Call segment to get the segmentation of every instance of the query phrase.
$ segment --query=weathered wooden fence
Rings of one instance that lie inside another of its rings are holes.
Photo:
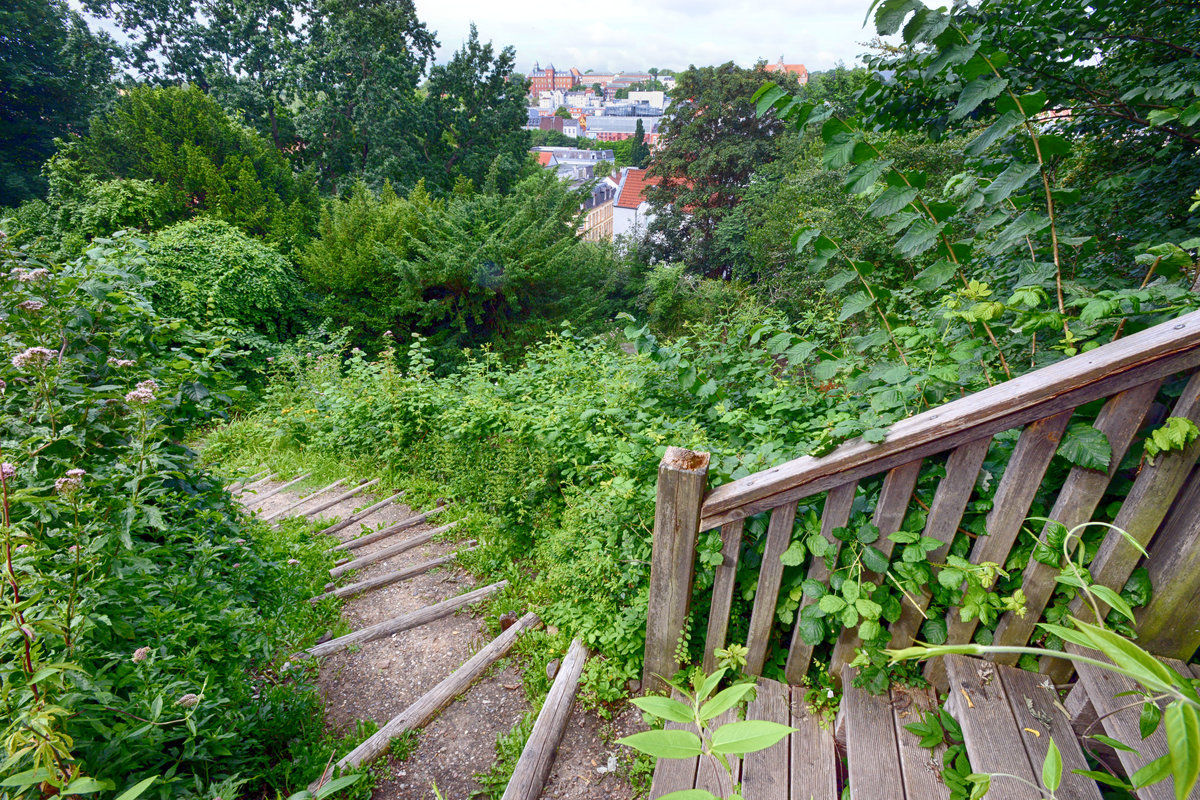
[[[660,464],[643,682],[649,688],[654,675],[670,676],[678,669],[677,644],[689,614],[698,534],[721,528],[723,562],[716,569],[704,651],[704,667],[713,669],[716,649],[725,647],[745,518],[770,511],[764,554],[748,628],[748,674],[761,674],[769,648],[784,567],[780,558],[791,541],[798,502],[825,493],[820,531],[834,549],[841,545],[831,532],[847,524],[859,482],[882,475],[884,479],[872,517],[881,534],[875,546],[889,556],[893,545],[887,536],[901,528],[924,460],[944,457],[945,471],[930,505],[923,534],[945,543],[928,557],[944,562],[994,436],[1020,428],[1019,438],[997,486],[983,536],[976,538],[969,560],[1005,564],[1074,411],[1085,403],[1107,399],[1092,425],[1106,435],[1113,451],[1107,472],[1075,466],[1057,490],[1050,518],[1070,528],[1090,520],[1138,430],[1153,418],[1160,387],[1173,376],[1191,375],[1168,415],[1200,420],[1200,312],[1195,312],[895,423],[883,443],[848,442],[822,458],[804,457],[706,491],[708,455],[671,447]],[[1154,597],[1137,618],[1143,645],[1161,655],[1188,659],[1200,645],[1200,479],[1196,469],[1199,441],[1142,465],[1113,523],[1149,548]],[[1000,618],[993,642],[1005,645],[1026,645],[1054,590],[1057,570],[1031,558],[1022,578],[1028,612],[1023,618],[1010,612]],[[1116,533],[1107,536],[1089,567],[1095,581],[1119,591],[1139,563],[1140,553]],[[931,597],[927,590],[913,601],[905,599],[901,617],[890,626],[892,647],[905,647],[914,640]],[[788,683],[798,683],[809,667],[813,651],[793,629],[785,670]],[[860,643],[853,628],[845,630],[835,646],[830,672],[838,677]],[[947,618],[949,643],[969,642],[978,623],[952,614]],[[824,583],[830,578],[823,558],[815,558],[807,576]],[[941,659],[930,663],[926,676],[944,687]],[[1063,660],[1046,659],[1043,671],[1063,670]],[[1073,611],[1082,617],[1090,611],[1077,605]]]

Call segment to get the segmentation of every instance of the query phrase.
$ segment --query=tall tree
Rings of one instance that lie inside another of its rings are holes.
[[[426,125],[420,146],[427,181],[431,187],[449,188],[460,175],[482,187],[495,164],[502,174],[497,177],[503,187],[510,184],[524,160],[530,137],[523,128],[527,119],[525,100],[528,89],[527,81],[518,79],[514,72],[515,50],[509,46],[496,53],[491,43],[481,43],[476,28],[472,23],[468,39],[448,64],[432,67],[424,109]]]
[[[775,117],[759,118],[750,97],[770,77],[760,65],[754,69],[743,69],[730,62],[717,67],[690,68],[678,76],[677,99],[660,127],[661,144],[648,174],[661,180],[647,192],[657,218],[649,230],[652,254],[659,259],[686,262],[690,268],[711,275],[729,275],[731,265],[716,236],[718,225],[741,201],[756,170],[776,159],[784,125]]]
[[[634,166],[640,168],[644,168],[649,161],[651,153],[649,147],[645,142],[645,129],[641,118],[637,118],[635,130],[632,141],[630,158]]]
[[[389,179],[401,186],[411,186],[421,171],[414,133],[421,125],[422,104],[417,85],[433,56],[437,43],[434,36],[418,18],[412,0],[320,0],[309,24],[302,79],[304,106],[297,119],[303,159],[317,167],[325,189],[347,188],[360,177],[375,185]]]
[[[88,119],[106,89],[112,74],[112,42],[107,36],[93,34],[81,16],[59,0],[7,0],[0,8],[0,205],[13,205],[44,193],[46,186],[39,172],[43,163],[54,151],[53,139],[84,130]]]

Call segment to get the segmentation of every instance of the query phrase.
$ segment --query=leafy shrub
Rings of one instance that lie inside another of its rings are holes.
[[[0,237],[0,542],[5,599],[0,629],[3,735],[11,755],[0,771],[9,797],[43,797],[39,784],[104,797],[157,775],[151,796],[207,798],[241,784],[259,790],[272,762],[287,755],[296,742],[320,736],[319,702],[304,674],[278,672],[279,662],[326,626],[328,613],[302,601],[319,587],[327,564],[320,543],[294,526],[271,531],[248,525],[218,479],[198,466],[196,454],[178,442],[199,422],[218,417],[229,403],[228,342],[162,316],[139,293],[142,250],[130,241],[98,241],[85,257],[64,265],[37,262]]]
[[[216,320],[230,320],[241,329],[254,332],[275,343],[286,338],[297,321],[301,300],[301,286],[290,263],[271,246],[254,240],[234,227],[220,220],[202,218],[177,224],[154,235],[146,254],[145,273],[156,283],[152,290],[157,304],[187,318],[197,324],[210,324]]]

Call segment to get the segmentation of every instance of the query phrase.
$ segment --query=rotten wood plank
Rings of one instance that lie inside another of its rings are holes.
[[[1003,685],[997,674],[998,666],[990,662],[956,655],[945,656],[950,688],[946,708],[960,724],[973,771],[993,774],[987,800],[1029,800],[1032,790],[1030,784],[1036,785],[1041,765],[1035,770],[1030,762]],[[1010,777],[1001,777],[998,773],[1023,779],[1025,783]]]
[[[457,526],[459,522],[455,522],[424,532],[404,541],[334,567],[330,571],[331,578],[336,578],[350,571],[360,569],[365,566],[382,561],[431,541],[436,536],[452,529]]]
[[[789,762],[789,736],[767,749],[746,754],[742,760],[742,796],[756,800],[788,800]],[[756,697],[747,705],[746,720],[761,720],[790,726],[790,693],[788,685],[762,678],[756,682]]]
[[[306,504],[315,498],[341,486],[347,479],[342,478],[316,491],[302,497],[285,507],[277,511],[262,517],[262,521],[267,522],[271,522]]]
[[[313,793],[333,776],[334,766],[343,769],[371,762],[389,748],[392,739],[407,731],[419,728],[427,724],[455,698],[464,692],[496,662],[510,651],[523,632],[540,627],[542,623],[535,613],[529,612],[434,687],[405,709],[370,737],[328,768],[324,774],[308,788]]]
[[[715,651],[725,647],[735,585],[743,533],[744,520],[736,520],[722,526],[722,563],[716,568],[707,631],[703,661],[703,669],[711,674],[716,668],[716,658]]]
[[[558,747],[565,731],[588,652],[581,640],[575,639],[571,644],[536,721],[501,800],[536,800],[541,796],[543,786],[551,770]]]
[[[1085,770],[1090,769],[1076,737],[1069,715],[1052,683],[1045,676],[1019,669],[1001,666],[997,668],[1030,763],[1034,768],[1040,787],[1046,788],[1041,780],[1041,767],[1049,750],[1049,742],[1052,737],[1060,752],[1063,764],[1059,796],[1073,800],[1102,800],[1099,788],[1094,780],[1074,773],[1076,769]]]
[[[851,800],[898,800],[905,797],[895,728],[890,699],[883,696],[875,696],[853,686],[854,668],[844,667],[843,674],[844,693],[842,702],[845,712],[850,796]]]
[[[831,546],[834,559],[840,550],[841,541],[833,536],[833,529],[845,527],[849,519],[858,483],[851,482],[834,488],[827,494],[821,521],[821,534]],[[805,643],[800,635],[798,622],[800,612],[816,600],[804,595],[796,612],[797,624],[793,631],[785,671],[785,680],[792,685],[800,684],[811,663],[813,647]],[[824,584],[828,582],[830,575],[826,558],[813,559],[808,572],[808,578]]]
[[[789,736],[790,776],[790,796],[798,800],[838,800],[838,762],[834,735],[828,726],[823,726],[819,716],[809,712],[802,687],[791,687],[790,698],[791,726],[797,729]],[[748,769],[743,768],[744,780]]]
[[[1094,424],[1108,438],[1112,451],[1109,470],[1105,472],[1076,466],[1071,470],[1060,491],[1049,517],[1065,526],[1069,530],[1088,521],[1106,492],[1109,483],[1155,397],[1161,381],[1152,381],[1123,392],[1110,399],[1101,410]],[[1011,611],[1001,616],[994,635],[995,645],[1021,646],[1027,643],[1054,591],[1059,569],[1031,559],[1024,571],[1021,585],[1026,597],[1026,612],[1022,617]],[[1017,663],[1018,654],[996,654],[993,661],[1010,665]],[[1043,541],[1051,525],[1047,522],[1040,535]]]
[[[403,614],[315,646],[298,655],[306,655],[312,657],[323,657],[340,651],[351,645],[366,643],[443,618],[466,606],[473,604],[505,588],[509,584],[506,579],[489,585],[442,601],[410,613]]]
[[[950,792],[941,778],[945,745],[939,745],[931,750],[922,747],[918,736],[906,730],[904,726],[923,721],[925,712],[936,712],[940,707],[935,690],[895,686],[890,691],[898,749],[906,797],[912,800],[949,800]]]
[[[1066,410],[1055,415],[1032,422],[1021,433],[993,498],[993,508],[988,515],[985,529],[987,534],[976,540],[969,558],[972,563],[993,562],[1003,564],[1018,536],[1046,472],[1056,452],[1074,410]],[[956,612],[947,616],[948,644],[969,643],[978,623],[976,618],[964,622]],[[925,667],[924,676],[934,685],[943,691],[947,688],[944,660],[932,658]]]
[[[444,511],[447,507],[441,506],[398,522],[385,528],[342,543],[325,552],[330,553],[355,550],[427,521],[431,517]]]
[[[1160,531],[1151,543],[1146,561],[1153,591],[1149,604],[1135,612],[1139,644],[1152,652],[1176,658],[1188,658],[1200,648],[1200,614],[1180,615],[1179,608],[1195,608],[1200,597],[1200,469],[1196,469]]]
[[[647,690],[663,687],[662,679],[672,677],[681,666],[675,656],[677,644],[688,618],[693,587],[696,543],[699,532],[700,508],[706,486],[709,455],[669,446],[659,466],[655,510],[642,685]]]
[[[369,516],[375,512],[391,505],[406,494],[403,490],[393,495],[356,512],[318,532],[317,536],[331,535]]]
[[[890,556],[895,544],[887,536],[899,530],[908,511],[909,505],[923,462],[919,459],[890,470],[885,478],[872,519],[873,524],[878,528],[880,536],[873,546],[886,556]],[[855,649],[863,645],[855,627],[843,631],[835,644],[829,669],[835,680],[841,676],[844,667],[855,658]],[[884,580],[883,576],[864,570],[861,579],[879,584]]]
[[[946,462],[946,474],[938,484],[922,535],[943,542],[943,546],[928,553],[929,562],[944,562],[966,507],[974,491],[978,476],[991,445],[992,437],[987,437],[960,446],[951,453]],[[907,597],[903,600],[901,617],[890,627],[892,637],[889,647],[899,649],[907,647],[915,640],[917,632],[926,617],[924,613],[933,594],[925,587],[914,597]]]
[[[257,495],[252,499],[247,501],[246,505],[249,507],[252,505],[260,507],[264,501],[288,489],[294,485],[308,478],[312,472],[305,472],[289,481],[261,495]]]
[[[967,441],[1001,432],[1196,366],[1200,363],[1200,312],[1194,312],[951,402],[894,424],[883,443],[873,444],[858,439],[843,445],[827,456],[800,458],[715,488],[704,501],[701,526],[707,530],[828,489],[851,480],[858,480],[913,460],[949,450]]]
[[[782,577],[783,565],[780,559],[789,546],[796,513],[796,503],[792,502],[773,510],[769,524],[766,543],[747,636],[748,653],[744,672],[749,675],[760,675],[766,659],[770,638],[770,631],[775,618],[776,605]]]
[[[309,510],[304,511],[300,516],[311,518],[317,514],[341,502],[357,495],[378,483],[380,479],[377,478],[361,483],[353,488],[330,499]]]
[[[325,599],[336,597],[340,598],[349,597],[399,582],[425,573],[436,568],[452,562],[456,559],[459,553],[466,552],[476,549],[475,547],[466,547],[461,550],[380,576],[328,591],[320,595],[310,598],[309,602],[315,604]]]

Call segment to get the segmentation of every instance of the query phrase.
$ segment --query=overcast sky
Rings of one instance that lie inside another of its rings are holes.
[[[516,47],[518,71],[528,72],[536,61],[562,68],[635,71],[653,67],[675,69],[733,61],[742,66],[750,66],[760,58],[775,62],[782,55],[787,63],[803,63],[811,70],[830,69],[840,60],[852,66],[873,32],[862,25],[870,0],[805,0],[776,4],[753,0],[615,0],[581,5],[537,0],[415,0],[420,18],[437,34],[442,47],[437,61],[446,61],[467,37],[471,21],[477,25],[481,38],[499,47],[510,44]]]

